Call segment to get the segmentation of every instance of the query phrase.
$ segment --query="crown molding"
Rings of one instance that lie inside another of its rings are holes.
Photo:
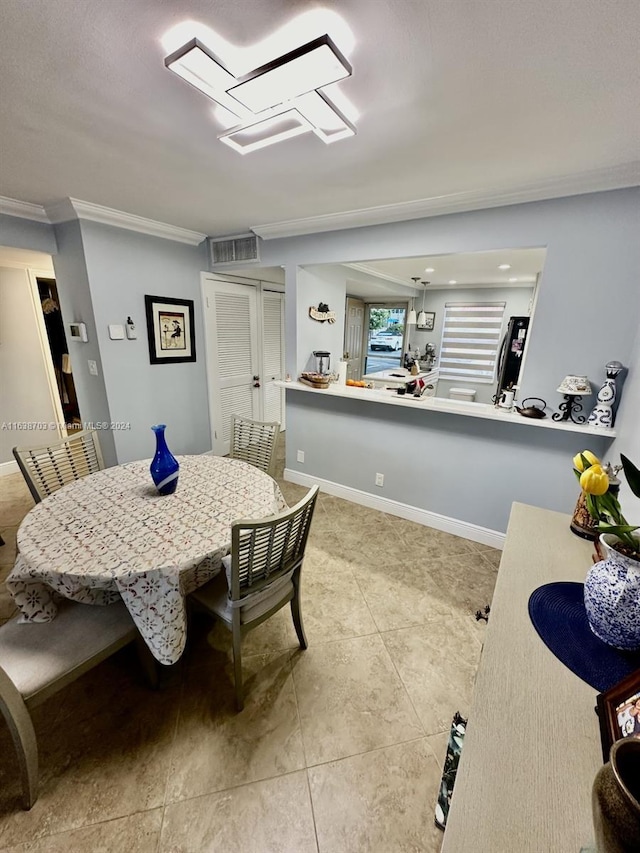
[[[640,162],[636,161],[618,166],[594,170],[495,191],[486,190],[463,192],[398,203],[267,224],[252,226],[251,230],[265,240],[289,237],[424,218],[434,216],[510,205],[603,191],[632,187],[640,185]]]
[[[4,214],[15,217],[27,219],[40,222],[49,223],[49,219],[43,206],[0,196],[0,214]]]
[[[388,273],[384,273],[376,269],[370,267],[363,263],[352,262],[341,265],[365,274],[369,276],[381,279],[386,281],[404,286],[421,294],[423,288],[412,285],[403,279],[397,276]]]
[[[195,246],[200,244],[208,235],[91,203],[71,198],[61,200],[46,207],[0,196],[0,213],[12,216],[50,224],[56,224],[77,219],[88,220]]]
[[[195,246],[201,243],[208,235],[160,222],[77,199],[69,198],[46,208],[50,223],[55,224],[75,219],[91,221]]]

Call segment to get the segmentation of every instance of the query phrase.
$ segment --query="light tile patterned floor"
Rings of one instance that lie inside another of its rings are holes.
[[[197,617],[190,628],[190,645],[181,665],[171,672],[162,691],[147,690],[130,649],[123,650],[36,710],[35,723],[41,754],[40,798],[30,813],[20,810],[17,766],[8,732],[0,718],[0,851],[45,851],[224,851],[230,853],[385,853],[440,850],[441,837],[432,820],[451,717],[457,711],[468,713],[485,623],[476,623],[472,614],[491,600],[499,554],[484,546],[321,494],[318,503],[303,572],[303,613],[310,649],[300,653],[287,608],[250,634],[244,645],[248,703],[241,715],[234,712],[229,634],[204,617]],[[0,548],[0,582],[14,564],[16,528],[33,503],[19,474],[0,479],[0,531],[8,544]],[[13,616],[12,600],[0,585],[0,622]],[[307,490],[278,479],[290,505]]]

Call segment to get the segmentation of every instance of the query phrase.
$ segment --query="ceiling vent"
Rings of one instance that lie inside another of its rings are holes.
[[[217,266],[223,264],[243,264],[256,262],[260,261],[258,242],[258,237],[253,234],[247,234],[234,237],[220,238],[209,238],[211,264]]]

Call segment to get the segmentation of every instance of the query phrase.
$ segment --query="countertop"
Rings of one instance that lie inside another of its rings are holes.
[[[316,389],[296,381],[276,381],[273,385],[292,391],[309,393],[323,396],[328,401],[337,396],[361,401],[364,404],[381,404],[413,408],[429,412],[437,412],[484,419],[506,423],[519,427],[567,431],[613,439],[616,435],[616,430],[596,428],[583,424],[576,424],[566,421],[554,421],[549,417],[542,419],[525,418],[514,410],[510,411],[496,407],[494,405],[427,396],[397,395],[394,390],[361,388],[331,383],[327,389]]]
[[[422,370],[413,376],[410,371],[403,368],[394,368],[386,370],[380,371],[363,375],[363,380],[380,381],[387,381],[398,384],[408,382],[420,378],[427,380],[431,378],[437,378],[439,371],[436,367],[426,371]]]
[[[575,675],[548,650],[536,632],[528,616],[528,597],[540,585],[559,580],[582,581],[591,564],[592,545],[569,531],[570,516],[514,502],[512,510],[474,690],[474,696],[441,853],[526,853],[576,853],[594,841],[591,813],[591,787],[602,760],[598,721],[595,709],[597,691]]]

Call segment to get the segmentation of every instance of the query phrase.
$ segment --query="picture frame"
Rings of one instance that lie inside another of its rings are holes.
[[[145,304],[150,364],[172,364],[196,361],[194,314],[194,301],[168,297],[145,295]]]
[[[426,318],[424,324],[418,325],[417,328],[421,330],[433,331],[435,323],[435,312],[425,312]]]
[[[596,708],[599,719],[603,758],[604,762],[608,761],[610,748],[614,742],[626,737],[640,735],[640,669],[637,669],[608,690],[597,695],[597,704]]]

